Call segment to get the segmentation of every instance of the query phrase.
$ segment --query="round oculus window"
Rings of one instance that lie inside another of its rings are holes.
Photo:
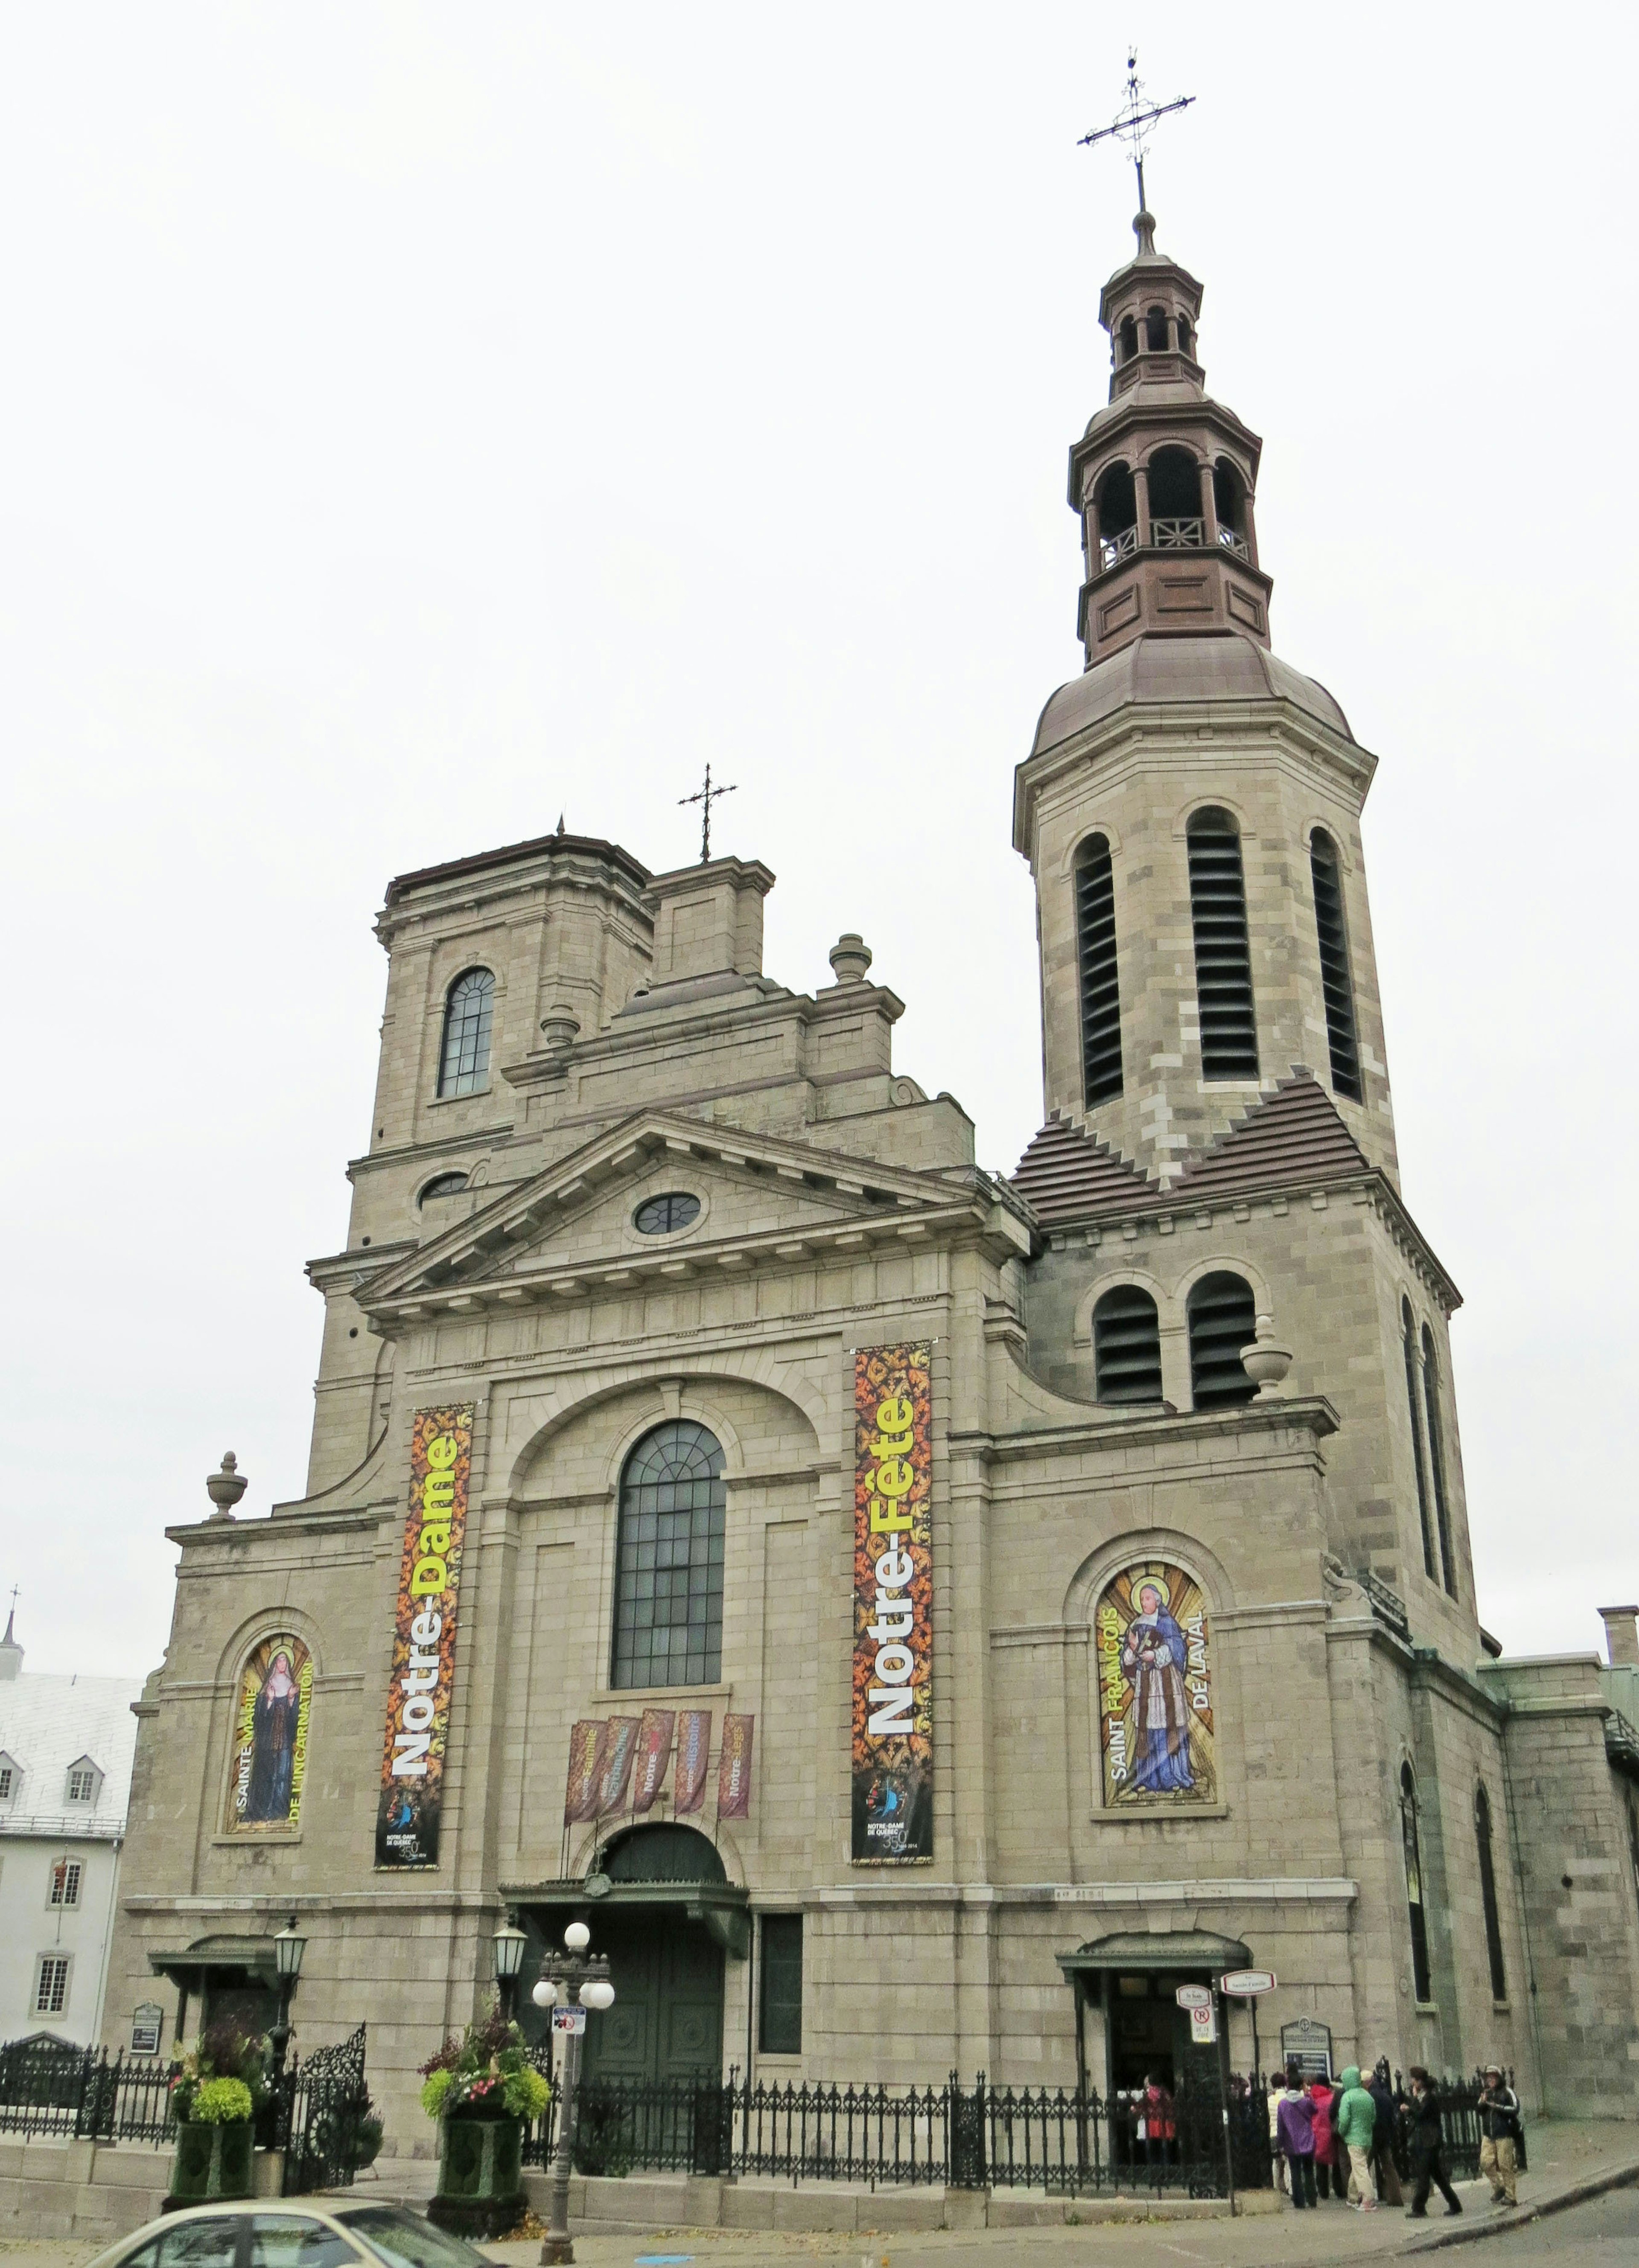
[[[647,1235],[659,1235],[676,1233],[691,1226],[699,1216],[701,1209],[699,1199],[689,1193],[675,1192],[652,1197],[639,1206],[633,1216],[633,1224],[638,1233]]]

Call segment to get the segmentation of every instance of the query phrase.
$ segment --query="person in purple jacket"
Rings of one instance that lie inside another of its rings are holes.
[[[1277,2138],[1290,2170],[1290,2188],[1295,2208],[1314,2207],[1318,2204],[1315,2172],[1314,2104],[1302,2087],[1300,2074],[1294,2069],[1288,2069],[1277,2117]]]

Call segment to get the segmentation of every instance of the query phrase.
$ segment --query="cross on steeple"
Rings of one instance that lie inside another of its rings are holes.
[[[1191,105],[1197,98],[1180,97],[1162,105],[1146,104],[1143,84],[1136,75],[1136,50],[1129,50],[1127,63],[1128,75],[1124,106],[1112,123],[1081,137],[1077,146],[1089,146],[1115,136],[1126,144],[1135,166],[1141,214],[1148,213],[1144,174],[1144,154],[1155,123],[1164,116]]]
[[[703,823],[701,863],[708,863],[710,858],[710,839],[711,809],[713,801],[730,792],[735,792],[735,784],[713,785],[708,761],[705,770],[703,789],[690,796],[679,799],[680,806],[698,803],[703,806]]]

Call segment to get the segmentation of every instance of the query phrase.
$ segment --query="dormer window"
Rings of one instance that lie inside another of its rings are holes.
[[[100,1771],[90,1758],[83,1757],[69,1768],[66,1786],[66,1800],[71,1806],[90,1806],[95,1803],[103,1776]]]
[[[20,1772],[14,1760],[0,1751],[0,1803],[12,1801],[20,1782]]]

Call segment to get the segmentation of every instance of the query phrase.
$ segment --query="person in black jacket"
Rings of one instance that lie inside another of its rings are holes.
[[[1372,2169],[1378,2198],[1383,2205],[1399,2206],[1404,2200],[1393,2151],[1399,2124],[1399,2109],[1391,2088],[1388,2059],[1381,2058],[1366,2083],[1377,2110],[1371,2147]]]
[[[1463,2208],[1451,2186],[1448,2158],[1444,2147],[1439,2104],[1433,2081],[1425,2068],[1413,2066],[1408,2072],[1412,2092],[1409,2108],[1409,2146],[1414,2181],[1413,2202],[1407,2210],[1408,2217],[1426,2217],[1430,2185],[1437,2185],[1445,2199],[1447,2216],[1461,2213]]]

